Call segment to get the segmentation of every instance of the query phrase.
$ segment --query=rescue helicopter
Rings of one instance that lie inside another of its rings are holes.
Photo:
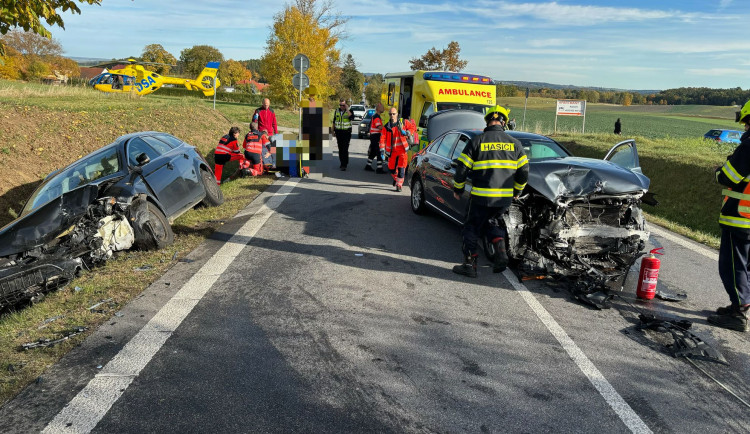
[[[213,96],[214,88],[219,86],[220,82],[216,77],[220,62],[208,62],[196,79],[191,79],[165,76],[146,69],[143,65],[163,65],[158,63],[148,62],[141,62],[134,59],[129,59],[110,62],[101,66],[128,63],[125,67],[106,71],[92,78],[88,83],[100,91],[110,93],[135,93],[139,95],[146,95],[154,92],[164,85],[169,84],[183,86],[189,90],[201,91],[206,96]]]

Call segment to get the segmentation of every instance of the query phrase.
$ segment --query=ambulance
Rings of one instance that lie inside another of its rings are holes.
[[[495,83],[491,78],[473,74],[439,71],[427,71],[420,70],[400,73],[389,73],[385,75],[381,101],[386,108],[384,113],[387,115],[389,107],[397,107],[401,118],[411,118],[417,122],[420,141],[418,149],[414,147],[410,150],[410,154],[422,149],[427,144],[427,119],[434,112],[450,109],[467,109],[484,113],[486,109],[496,104],[496,88]]]

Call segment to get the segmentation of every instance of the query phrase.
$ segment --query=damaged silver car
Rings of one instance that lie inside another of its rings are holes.
[[[198,204],[216,206],[223,203],[223,195],[208,164],[194,147],[169,134],[158,132],[139,132],[120,137],[112,143],[49,175],[32,194],[17,219],[0,229],[0,311],[31,299],[44,292],[56,288],[74,278],[78,272],[104,262],[116,252],[135,247],[143,249],[157,249],[172,243],[175,237],[169,224],[180,215]]]
[[[560,144],[545,136],[517,131],[507,132],[521,142],[529,159],[529,179],[526,188],[505,214],[497,217],[507,230],[506,247],[510,259],[526,274],[574,277],[587,276],[602,284],[614,281],[623,276],[641,254],[649,235],[640,203],[656,204],[648,193],[650,180],[641,173],[635,140],[627,140],[616,144],[602,160],[575,157]],[[430,144],[412,158],[408,168],[408,182],[411,187],[411,207],[414,212],[421,213],[429,208],[457,223],[462,224],[468,211],[469,193],[456,200],[453,196],[453,180],[458,158],[467,143],[482,132],[485,125],[482,113],[456,110],[435,113],[429,120],[428,139]],[[485,253],[490,259],[494,254],[491,244],[485,242]],[[466,188],[471,189],[469,179]]]

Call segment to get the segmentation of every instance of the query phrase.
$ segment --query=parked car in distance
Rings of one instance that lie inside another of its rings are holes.
[[[174,237],[170,224],[177,217],[200,203],[210,206],[219,206],[224,199],[209,165],[196,148],[167,133],[150,131],[127,134],[98,150],[47,176],[29,198],[17,219],[0,229],[0,311],[67,282],[80,271],[107,260],[116,251],[126,250],[134,246],[143,249],[157,249],[172,244]]]
[[[359,124],[358,133],[358,138],[362,139],[363,138],[369,138],[370,133],[369,132],[370,127],[372,119],[375,113],[375,109],[368,109],[366,113],[362,119]]]
[[[362,119],[365,115],[366,113],[366,109],[364,105],[359,104],[355,104],[350,107],[350,109],[353,113],[354,115],[354,119],[352,120],[358,120]]]
[[[713,140],[719,143],[731,143],[738,144],[740,143],[740,139],[743,133],[740,131],[735,130],[717,129],[713,129],[704,134],[704,139],[708,139]]]
[[[529,160],[529,177],[527,186],[502,217],[502,224],[507,229],[506,248],[509,257],[530,274],[593,278],[597,285],[605,285],[625,275],[632,264],[640,255],[649,236],[640,203],[656,204],[647,192],[651,181],[641,173],[635,141],[627,140],[616,144],[602,160],[576,157],[553,139],[537,134],[515,131],[506,132],[520,141]],[[458,224],[465,222],[470,197],[471,180],[467,178],[465,191],[458,201],[453,197],[453,182],[459,157],[467,144],[482,132],[485,122],[481,113],[464,110],[447,110],[430,115],[428,134],[429,145],[413,156],[408,167],[407,182],[411,188],[411,208],[418,215],[430,210]],[[483,240],[485,254],[491,262],[493,254],[492,244]]]

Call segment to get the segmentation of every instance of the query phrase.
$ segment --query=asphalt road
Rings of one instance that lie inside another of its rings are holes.
[[[573,300],[565,289],[548,281],[520,281],[509,271],[495,275],[484,262],[477,279],[462,278],[449,270],[460,258],[460,228],[435,215],[418,216],[409,211],[409,189],[395,193],[390,176],[363,171],[367,141],[353,139],[349,171],[339,171],[336,155],[326,155],[321,178],[279,181],[211,239],[176,266],[81,345],[0,410],[0,432],[280,432],[750,432],[749,409],[740,400],[750,402],[750,341],[747,335],[711,327],[704,320],[709,311],[727,303],[716,272],[715,252],[655,227],[651,244],[665,247],[659,288],[688,294],[688,300],[679,303],[635,301],[636,265],[613,309],[597,311]],[[688,361],[670,356],[665,335],[637,329],[639,310],[694,320],[693,332],[722,353],[728,366],[707,360]]]

